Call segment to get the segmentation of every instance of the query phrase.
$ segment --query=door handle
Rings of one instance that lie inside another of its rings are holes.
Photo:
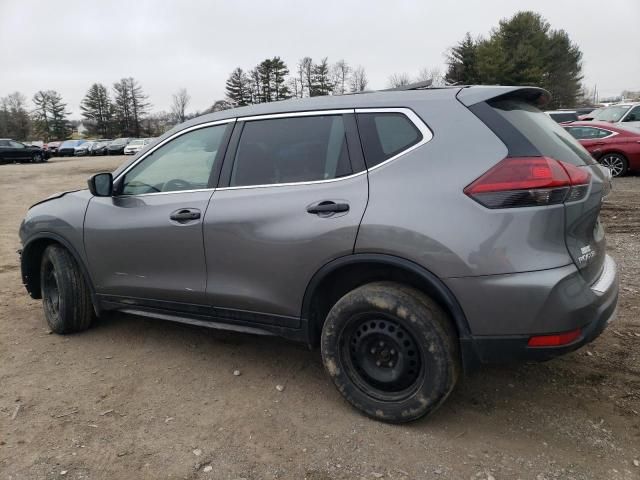
[[[201,215],[200,211],[196,209],[180,209],[170,214],[170,219],[178,222],[183,223],[199,219]]]
[[[345,212],[349,211],[349,204],[345,203],[338,203],[330,201],[325,201],[317,204],[312,205],[307,208],[307,212],[313,214],[319,214],[336,213]]]

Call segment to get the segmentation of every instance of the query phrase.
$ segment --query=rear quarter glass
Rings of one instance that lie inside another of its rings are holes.
[[[526,102],[516,99],[500,99],[491,101],[488,103],[496,113],[510,124],[533,145],[540,155],[549,157],[578,166],[590,165],[596,163],[587,150],[562,127],[542,111]]]

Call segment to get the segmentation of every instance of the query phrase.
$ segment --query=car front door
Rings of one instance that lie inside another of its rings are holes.
[[[11,140],[9,142],[9,146],[10,157],[12,161],[21,162],[25,161],[30,160],[30,152],[28,148],[22,143]]]
[[[107,301],[152,307],[157,306],[176,310],[189,309],[189,305],[205,304],[206,269],[203,242],[202,222],[211,196],[230,133],[233,128],[233,120],[199,125],[182,131],[162,142],[129,167],[114,180],[114,197],[92,197],[87,210],[85,222],[85,246],[91,275],[97,292]]]
[[[298,328],[304,292],[314,273],[329,261],[352,253],[359,223],[365,210],[368,194],[367,177],[352,110],[327,112],[276,115],[239,119],[225,160],[220,183],[213,196],[205,217],[204,232],[208,274],[207,297],[217,316],[229,319]]]

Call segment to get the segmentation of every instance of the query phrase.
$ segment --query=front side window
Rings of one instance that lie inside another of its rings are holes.
[[[361,113],[357,115],[358,126],[366,159],[367,167],[370,168],[386,160],[391,158],[421,141],[422,135],[415,125],[403,113]]]
[[[233,165],[230,186],[266,185],[335,179],[352,173],[348,152],[344,122],[341,115],[319,115],[304,117],[291,117],[250,121],[245,122]]]
[[[135,195],[153,193],[203,189],[208,188],[210,175],[218,156],[218,152],[228,125],[218,125],[198,129],[184,134],[164,145],[147,156],[127,173],[124,178],[121,193],[125,195]]]

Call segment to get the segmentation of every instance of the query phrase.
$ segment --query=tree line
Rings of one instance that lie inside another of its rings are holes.
[[[330,63],[327,57],[317,60],[303,56],[291,70],[280,56],[265,59],[248,70],[237,66],[225,81],[225,98],[217,100],[204,112],[187,113],[191,97],[183,87],[172,95],[171,112],[151,112],[151,106],[140,84],[132,77],[122,78],[109,88],[100,82],[92,84],[80,104],[84,125],[92,137],[113,138],[119,136],[157,136],[175,125],[200,114],[241,106],[298,98],[361,92],[367,90],[369,83],[364,67],[352,65],[343,59]],[[473,37],[470,33],[446,52],[446,71],[444,76],[438,68],[423,68],[414,75],[403,72],[389,74],[386,87],[400,87],[416,81],[430,81],[433,86],[483,84],[534,85],[546,88],[552,95],[551,109],[591,103],[593,97],[582,84],[582,52],[565,31],[552,29],[549,23],[537,13],[525,10],[500,21],[487,37]],[[31,109],[24,94],[16,92],[0,99],[0,137],[26,139],[34,135],[47,141],[68,138],[71,132],[66,104],[59,93],[53,90],[40,90],[33,96]]]

